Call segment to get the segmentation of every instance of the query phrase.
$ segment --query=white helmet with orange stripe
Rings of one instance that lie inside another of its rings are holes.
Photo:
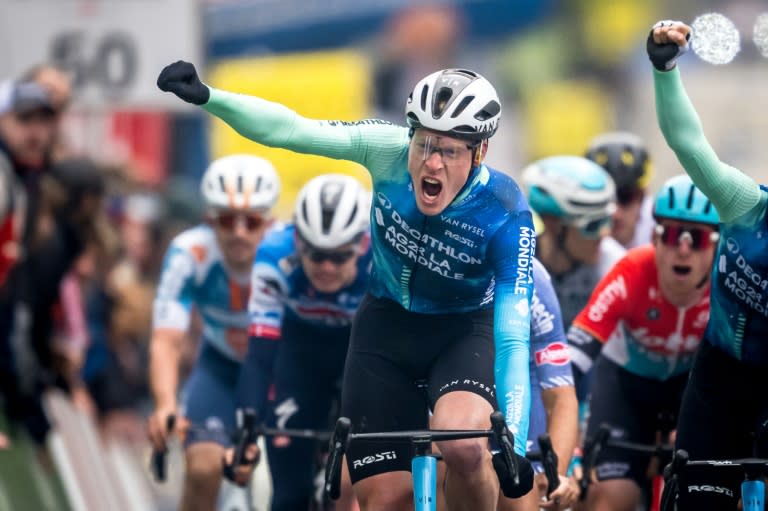
[[[221,209],[265,212],[270,210],[278,200],[280,189],[280,181],[273,165],[265,159],[251,155],[238,154],[219,158],[211,163],[202,178],[201,192],[208,209]]]

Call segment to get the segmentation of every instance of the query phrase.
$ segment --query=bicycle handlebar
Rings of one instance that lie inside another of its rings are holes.
[[[514,453],[514,437],[507,427],[502,413],[497,411],[491,415],[491,430],[419,430],[372,433],[351,433],[351,421],[344,416],[338,419],[330,442],[325,474],[325,491],[332,500],[337,500],[340,495],[341,463],[350,441],[379,441],[383,440],[396,441],[423,442],[456,440],[481,437],[495,437],[499,444],[509,475],[513,480],[515,484],[519,484],[519,472],[517,459]]]
[[[158,482],[163,482],[166,480],[167,468],[167,453],[168,451],[167,446],[161,450],[153,450],[151,455],[150,464],[150,468],[155,480]],[[176,416],[173,413],[166,418],[166,431],[170,432],[174,429]]]
[[[351,421],[345,417],[340,417],[337,421],[329,446],[329,455],[326,463],[325,478],[325,490],[331,499],[337,500],[340,495],[342,461],[347,448],[351,429]]]
[[[553,448],[549,435],[545,433],[539,436],[538,440],[543,468],[548,481],[547,490],[547,497],[558,488],[559,484],[558,461],[557,455]]]

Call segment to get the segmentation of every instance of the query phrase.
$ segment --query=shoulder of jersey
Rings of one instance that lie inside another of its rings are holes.
[[[532,260],[533,270],[533,274],[534,282],[541,282],[542,280],[547,281],[551,281],[551,277],[544,265],[538,259],[534,257]]]
[[[627,261],[630,261],[634,264],[655,264],[655,247],[651,244],[645,244],[628,250],[624,256]]]
[[[202,224],[186,230],[177,235],[171,242],[170,248],[180,250],[189,253],[198,264],[203,264],[214,259],[219,257],[220,252],[213,230],[205,224]]]
[[[289,255],[295,251],[295,245],[294,240],[295,232],[295,228],[293,224],[288,224],[282,223],[273,227],[266,233],[264,238],[259,246],[257,260],[265,256],[278,259]]]
[[[498,202],[506,209],[510,211],[518,211],[527,209],[527,202],[523,193],[517,182],[510,176],[489,166],[486,166],[489,173],[488,187]]]

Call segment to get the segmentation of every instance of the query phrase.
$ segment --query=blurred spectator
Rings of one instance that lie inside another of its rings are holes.
[[[457,67],[455,60],[457,48],[463,32],[461,14],[455,6],[447,5],[419,5],[406,8],[400,11],[390,20],[380,38],[379,48],[379,61],[375,70],[374,87],[374,103],[378,111],[377,115],[385,119],[402,122],[402,108],[403,100],[408,97],[414,86],[421,78],[439,69]]]
[[[38,365],[34,354],[31,331],[35,322],[36,300],[43,297],[36,294],[35,265],[40,262],[32,257],[40,242],[37,230],[41,198],[40,178],[48,166],[56,115],[49,93],[39,83],[7,81],[0,83],[0,174],[3,186],[0,213],[0,292],[0,388],[9,416],[19,419],[36,417],[27,422],[35,438],[41,441],[49,427],[42,413],[37,391]],[[46,289],[58,288],[58,282],[43,282]]]
[[[92,338],[84,371],[84,377],[95,401],[104,431],[107,435],[121,438],[135,444],[145,442],[144,421],[141,413],[149,398],[147,383],[148,344],[150,332],[152,305],[161,256],[161,231],[157,224],[164,212],[158,196],[146,193],[134,193],[120,199],[117,217],[122,253],[91,292],[88,301],[89,328]]]
[[[72,85],[70,77],[62,70],[50,64],[41,64],[30,69],[22,75],[22,80],[36,83],[44,87],[48,92],[52,106],[56,113],[57,130],[54,136],[51,157],[54,162],[67,157],[73,156],[73,152],[67,143],[61,127],[60,122],[72,99]]]

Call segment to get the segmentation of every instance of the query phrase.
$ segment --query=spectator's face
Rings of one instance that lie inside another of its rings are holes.
[[[321,293],[334,293],[353,282],[357,275],[357,264],[359,256],[363,252],[361,242],[350,243],[331,249],[323,250],[312,247],[298,238],[297,245],[302,267],[313,287]]]
[[[209,214],[209,221],[215,232],[218,244],[228,265],[239,271],[245,271],[249,269],[255,256],[258,246],[271,222],[267,214],[235,210],[220,210]]]
[[[23,165],[38,166],[42,164],[52,145],[54,136],[56,116],[50,112],[41,109],[22,113],[11,112],[0,115],[0,136],[7,145],[14,159]]]
[[[717,244],[717,232],[709,225],[663,219],[658,225],[654,234],[654,244],[656,248],[656,261],[662,291],[675,293],[676,295],[695,292],[703,281],[709,276],[713,260],[714,251]]]

